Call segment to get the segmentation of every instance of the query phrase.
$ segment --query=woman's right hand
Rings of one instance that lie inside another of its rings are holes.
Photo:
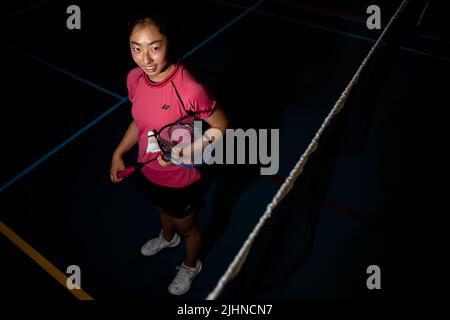
[[[110,177],[112,182],[117,183],[123,180],[123,176],[122,178],[118,178],[117,175],[118,172],[125,169],[125,164],[121,156],[113,156],[111,164],[110,173]]]

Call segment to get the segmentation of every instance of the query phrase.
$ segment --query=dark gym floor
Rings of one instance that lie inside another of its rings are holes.
[[[110,182],[108,172],[112,153],[131,120],[125,80],[128,72],[134,65],[129,53],[126,25],[128,16],[138,8],[137,1],[127,1],[120,4],[58,1],[22,1],[1,5],[2,75],[0,206],[0,222],[12,230],[63,273],[72,265],[79,265],[82,273],[82,289],[95,299],[204,299],[215,286],[280,186],[279,181],[288,175],[381,32],[367,29],[365,23],[368,1],[317,1],[310,3],[281,0],[264,1],[251,11],[247,10],[257,1],[166,1],[180,26],[179,45],[184,61],[211,90],[224,107],[235,127],[280,129],[280,167],[276,180],[247,174],[245,167],[236,166],[225,172],[232,177],[225,186],[213,177],[200,218],[201,227],[210,235],[216,231],[208,229],[219,207],[225,225],[210,244],[202,273],[194,280],[191,290],[182,297],[171,296],[166,290],[183,258],[184,247],[180,246],[153,257],[140,256],[140,246],[160,231],[157,213],[138,192],[132,178],[116,185]],[[318,224],[312,253],[289,279],[256,297],[262,299],[400,299],[440,297],[447,283],[449,204],[445,194],[448,189],[448,116],[445,112],[450,66],[450,40],[440,3],[431,1],[419,26],[414,26],[427,1],[411,3],[392,38],[380,48],[355,89],[357,97],[344,107],[350,107],[346,140],[352,146],[338,155]],[[0,235],[1,252],[2,296],[7,299],[72,300],[76,298],[7,238]],[[379,265],[382,275],[382,290],[369,291],[366,286],[368,265]],[[75,3],[81,7],[81,30],[68,30],[66,7]],[[379,1],[384,27],[402,1]],[[361,121],[359,108],[364,111],[364,128],[356,130]],[[131,163],[136,155],[133,149],[127,160]],[[149,8],[159,5],[150,0]]]

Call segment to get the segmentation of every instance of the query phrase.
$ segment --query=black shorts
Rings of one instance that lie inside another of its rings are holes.
[[[205,185],[203,179],[201,179],[188,186],[180,188],[174,188],[162,186],[156,184],[147,179],[143,173],[138,170],[135,175],[137,185],[140,190],[150,202],[154,206],[163,210],[173,217],[178,219],[186,217],[194,211],[202,207],[204,203]]]

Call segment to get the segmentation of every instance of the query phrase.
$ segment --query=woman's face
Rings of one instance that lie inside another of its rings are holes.
[[[146,74],[148,75],[149,79],[156,82],[161,81],[165,78],[168,65],[167,44],[167,37],[160,33],[157,27],[150,24],[142,26],[135,26],[130,36],[130,46],[133,59],[138,66],[143,69]]]

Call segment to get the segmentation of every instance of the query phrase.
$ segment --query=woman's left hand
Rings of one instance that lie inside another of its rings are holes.
[[[173,165],[173,163],[169,160],[167,161],[166,162],[160,154],[157,158],[157,160],[160,166],[165,167],[169,167]]]

